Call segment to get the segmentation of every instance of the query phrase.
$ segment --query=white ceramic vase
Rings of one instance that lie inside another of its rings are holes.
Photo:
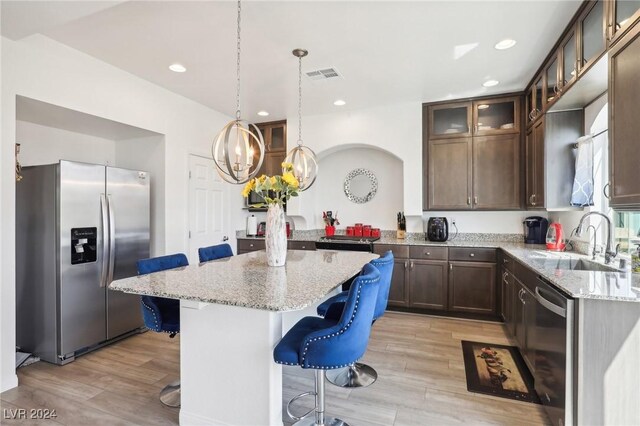
[[[287,242],[285,218],[283,207],[278,204],[270,204],[267,213],[266,231],[265,240],[267,262],[269,266],[284,266],[286,262],[287,250]]]

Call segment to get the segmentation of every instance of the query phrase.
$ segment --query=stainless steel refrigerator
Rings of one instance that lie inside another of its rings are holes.
[[[17,345],[23,352],[30,352],[51,363],[66,364],[78,355],[117,339],[142,330],[143,324],[139,296],[108,290],[108,284],[113,280],[137,275],[136,260],[149,257],[150,201],[150,178],[147,172],[60,160],[59,164],[23,167],[23,179],[16,183],[16,251]]]

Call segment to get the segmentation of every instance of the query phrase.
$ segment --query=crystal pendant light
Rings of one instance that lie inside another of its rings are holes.
[[[241,119],[240,104],[240,82],[241,26],[241,4],[238,0],[237,5],[237,69],[236,118],[223,127],[216,137],[212,145],[212,156],[218,172],[225,181],[235,184],[244,184],[256,176],[263,162],[265,151],[263,136],[257,126]]]
[[[315,153],[309,147],[303,146],[302,135],[302,120],[301,116],[302,106],[301,70],[302,58],[308,54],[308,51],[303,49],[296,49],[291,53],[299,59],[299,72],[298,87],[299,91],[298,102],[298,135],[297,146],[290,151],[285,158],[285,162],[293,164],[293,173],[299,183],[299,191],[304,191],[313,185],[316,179],[318,171],[318,165]]]

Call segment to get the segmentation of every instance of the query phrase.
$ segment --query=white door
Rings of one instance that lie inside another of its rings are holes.
[[[227,216],[228,202],[228,193],[224,182],[217,173],[212,159],[190,154],[189,160],[189,260],[191,264],[198,264],[198,248],[220,244],[228,240],[228,233],[229,224]]]

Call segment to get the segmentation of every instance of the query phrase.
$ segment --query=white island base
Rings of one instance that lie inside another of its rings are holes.
[[[300,311],[278,312],[190,301],[181,301],[181,394],[180,425],[240,425],[253,426],[282,425],[282,366],[273,361],[273,350],[287,330],[304,316],[317,316],[316,307],[321,301]]]

